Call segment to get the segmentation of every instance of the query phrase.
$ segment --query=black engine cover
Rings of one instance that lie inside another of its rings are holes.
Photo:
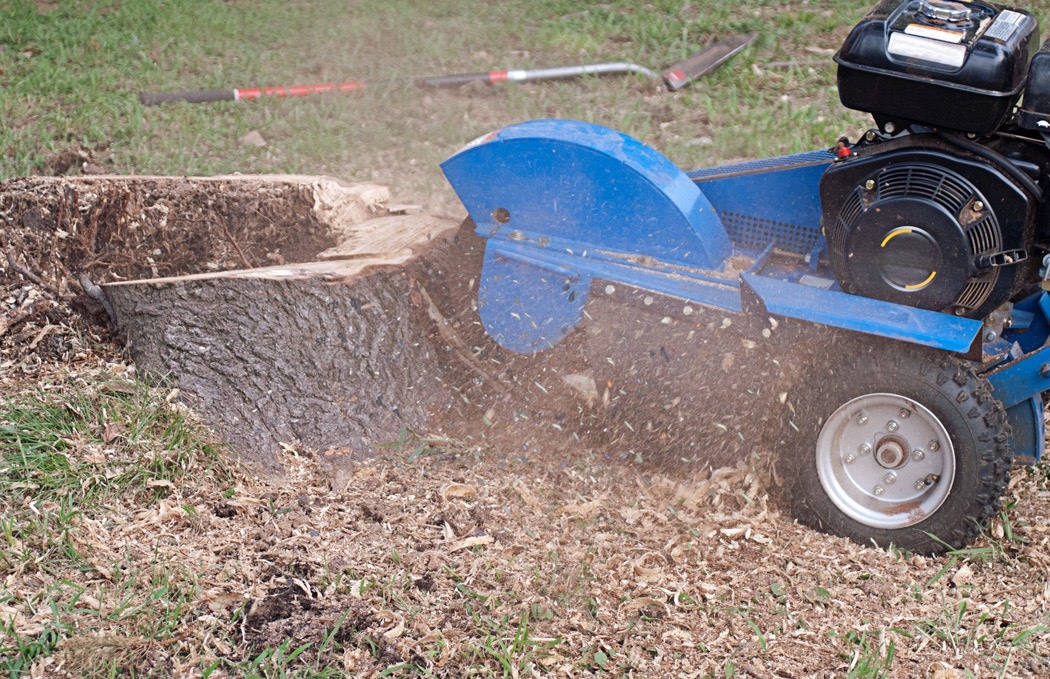
[[[1039,45],[1038,23],[1029,11],[986,2],[946,2],[935,0],[883,0],[853,29],[836,55],[840,99],[845,106],[872,113],[879,121],[906,121],[983,134],[994,132],[1009,115],[1024,86],[1032,54]]]
[[[982,158],[960,158],[956,149],[949,153],[937,140],[918,137],[863,150],[857,156],[834,164],[823,176],[820,184],[824,227],[830,261],[844,291],[910,306],[981,318],[1004,302],[1025,283],[1026,264],[1009,262],[1016,251],[1027,251],[1032,239],[1033,214],[1027,194],[993,164]]]

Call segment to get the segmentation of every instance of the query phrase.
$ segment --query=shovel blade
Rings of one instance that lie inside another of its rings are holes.
[[[736,35],[708,46],[699,52],[673,65],[663,72],[662,76],[668,88],[672,91],[680,90],[718,67],[751,44],[757,38],[758,32],[754,32],[746,34]]]

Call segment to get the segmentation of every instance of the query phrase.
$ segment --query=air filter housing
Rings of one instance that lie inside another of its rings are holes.
[[[1038,23],[1028,11],[986,3],[945,0],[887,0],[876,6],[852,31],[837,54],[839,94],[844,106],[873,114],[880,125],[916,123],[980,134],[995,132],[1010,113],[1025,86],[1029,62],[1038,42]]]

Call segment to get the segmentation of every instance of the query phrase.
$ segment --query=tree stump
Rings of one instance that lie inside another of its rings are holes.
[[[384,442],[398,440],[404,429],[422,429],[427,412],[447,396],[434,386],[440,371],[420,321],[428,318],[411,273],[413,260],[453,223],[422,214],[392,215],[387,188],[370,184],[349,185],[327,177],[287,176],[199,177],[32,177],[0,183],[0,289],[11,308],[0,308],[0,345],[35,336],[26,315],[34,309],[20,303],[26,289],[38,289],[69,319],[92,304],[85,292],[106,304],[126,338],[141,376],[165,381],[178,388],[184,401],[248,460],[263,469],[278,470],[274,453],[283,444],[365,455]],[[2,345],[5,355],[17,356],[19,347]]]
[[[387,213],[388,188],[373,184],[347,184],[328,177],[288,175],[235,175],[208,177],[113,176],[17,178],[0,184],[0,245],[15,261],[62,291],[77,290],[76,277],[84,273],[97,280],[125,280],[135,278],[168,276],[311,260],[317,252],[338,244],[338,230]]]

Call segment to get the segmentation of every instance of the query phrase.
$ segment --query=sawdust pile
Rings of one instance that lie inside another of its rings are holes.
[[[244,660],[272,648],[300,649],[299,662],[362,676],[568,675],[596,672],[642,676],[724,676],[728,666],[739,676],[832,677],[892,657],[892,676],[959,676],[964,668],[979,676],[1040,676],[1048,672],[1050,529],[1040,518],[1050,512],[1050,487],[1044,470],[1017,470],[1006,502],[1020,501],[1009,517],[1013,539],[1005,539],[1002,520],[993,525],[988,559],[933,559],[865,548],[794,525],[772,509],[752,471],[736,467],[672,478],[580,450],[538,457],[435,439],[412,439],[351,467],[331,464],[330,455],[289,448],[284,452],[285,479],[260,480],[244,474],[187,479],[150,503],[124,497],[84,516],[69,537],[87,562],[56,569],[28,561],[4,564],[0,617],[26,639],[59,622],[90,627],[91,633],[59,639],[55,654],[37,664],[34,676],[94,676],[109,668],[158,676],[196,676],[202,667]],[[165,606],[175,622],[167,631],[143,627],[138,611]],[[50,609],[30,603],[57,594],[71,606],[61,622]],[[0,498],[0,512],[8,516],[32,497]]]

